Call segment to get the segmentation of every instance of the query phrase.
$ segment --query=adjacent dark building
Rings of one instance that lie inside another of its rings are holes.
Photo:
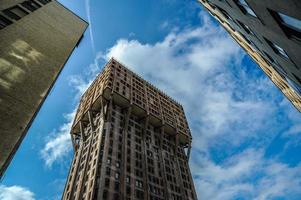
[[[54,0],[1,0],[0,3],[0,177],[2,176],[25,135],[31,123],[63,67],[68,58],[80,40],[87,26],[87,23]]]
[[[283,1],[279,0],[198,0],[221,24],[231,35],[251,56],[259,65],[270,78],[296,107],[301,112],[301,34],[301,1],[297,0],[287,0]]]
[[[183,107],[161,91],[112,58],[107,64],[82,97],[72,126],[71,135],[75,152],[62,199],[113,200],[197,200],[196,194],[188,163],[192,139],[184,112]]]

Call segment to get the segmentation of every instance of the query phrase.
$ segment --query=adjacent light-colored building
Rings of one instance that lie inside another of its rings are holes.
[[[81,39],[87,26],[87,23],[67,9],[55,0],[1,0],[0,3],[0,177],[2,176],[23,139],[30,125],[68,58]]]
[[[295,0],[278,1],[272,0],[199,0],[200,3],[209,11],[237,42],[258,64],[266,74],[301,113],[301,58],[300,54],[301,50],[301,1]]]
[[[196,194],[188,163],[192,139],[184,111],[181,105],[114,59],[111,59],[107,64],[82,97],[72,126],[71,135],[75,153],[65,187],[62,199],[66,200],[73,199],[100,200],[112,199],[117,200],[168,200],[172,199],[179,200],[197,200]]]

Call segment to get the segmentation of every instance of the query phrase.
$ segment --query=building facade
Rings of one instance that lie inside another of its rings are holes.
[[[82,97],[72,126],[71,135],[75,153],[65,187],[62,199],[108,200],[166,200],[193,200],[197,199],[188,163],[192,139],[184,111],[182,106],[152,85],[112,58],[107,64]]]
[[[295,0],[278,1],[272,0],[198,0],[220,23],[229,33],[245,50],[263,70],[266,74],[301,113],[301,58],[300,54],[301,50],[301,1]]]
[[[0,131],[0,177],[2,176],[23,139],[31,123],[67,60],[70,55],[79,42],[87,26],[87,23],[54,0],[1,0],[0,3]]]

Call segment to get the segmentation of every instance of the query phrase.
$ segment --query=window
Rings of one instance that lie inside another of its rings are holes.
[[[301,97],[301,88],[293,81],[286,77],[286,79],[288,83],[294,91],[300,95]],[[299,81],[301,81],[300,79],[293,74],[294,77]],[[301,85],[301,82],[299,82],[300,83]]]
[[[25,11],[25,10],[18,6],[13,6],[15,7],[12,7],[3,11],[4,14],[8,17],[12,19],[17,20],[21,19],[23,17],[29,13]]]
[[[115,191],[119,191],[120,186],[119,182],[115,182],[114,187]]]
[[[274,51],[274,52],[283,57],[287,59],[289,59],[289,57],[285,50],[283,48],[276,44],[272,42],[267,39],[266,40],[267,42],[271,47]]]
[[[144,192],[139,190],[135,190],[135,197],[138,199],[143,199],[144,197]]]
[[[103,195],[103,199],[107,199],[108,195],[108,191],[106,190],[104,190]]]
[[[221,2],[225,3],[229,6],[232,7],[227,0],[218,0]]]
[[[52,0],[38,0],[39,2],[45,5],[46,4],[50,2]]]
[[[258,17],[257,16],[255,13],[250,7],[246,1],[247,0],[236,0],[236,2],[237,6],[241,9],[244,14],[248,14],[254,17]]]
[[[31,11],[34,11],[41,7],[39,4],[32,0],[27,0],[29,1],[25,1],[22,3],[20,4],[23,6],[27,9]]]
[[[301,79],[293,73],[292,73],[294,77],[298,82],[301,86]]]
[[[142,188],[143,186],[143,185],[142,181],[136,180],[135,185],[137,186],[135,187]]]
[[[115,179],[119,179],[120,175],[117,171],[115,174]]]
[[[231,21],[236,24],[236,23],[232,17],[223,9],[217,6],[218,10],[223,14],[225,18]]]
[[[270,61],[274,68],[278,73],[284,77],[287,75],[287,72],[282,68],[278,62],[271,57],[268,53],[264,52],[263,52],[265,55]]]
[[[127,186],[126,189],[126,193],[129,197],[131,194],[131,187]]]
[[[130,177],[128,175],[126,178],[126,182],[129,183],[130,183]]]
[[[110,173],[111,171],[109,167],[107,167],[106,170],[106,175],[109,176],[110,176]]]
[[[247,33],[255,36],[255,33],[250,29],[251,28],[241,22],[239,20],[238,22],[241,26]]]
[[[2,29],[11,24],[12,22],[8,19],[5,17],[1,15],[0,16],[0,29]]]
[[[270,9],[270,11],[272,15],[276,20],[282,29],[288,36],[289,37],[293,37],[301,40],[301,20],[287,15],[279,12],[271,11]]]
[[[239,31],[240,34],[248,44],[251,44],[251,41],[248,39],[250,38],[248,38],[243,34],[240,32]]]
[[[108,188],[110,184],[110,180],[111,179],[107,178],[105,180],[105,187],[107,187]]]

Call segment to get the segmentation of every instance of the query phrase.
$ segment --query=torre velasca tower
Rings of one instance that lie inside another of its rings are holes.
[[[46,97],[73,50],[79,43],[88,25],[87,23],[55,0],[0,0],[0,178],[1,178],[26,134],[33,120]]]
[[[153,86],[112,58],[107,64],[82,97],[72,126],[71,135],[75,153],[65,187],[62,199],[110,200],[197,200],[196,194],[188,163],[192,139],[182,106]]]

